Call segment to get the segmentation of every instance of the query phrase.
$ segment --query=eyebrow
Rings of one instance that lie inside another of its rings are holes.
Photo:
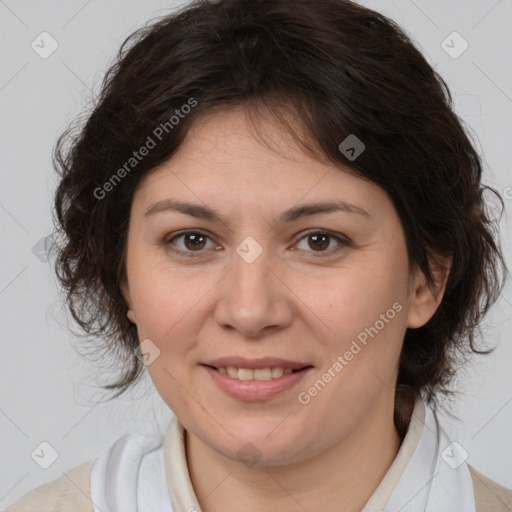
[[[362,208],[340,200],[317,203],[309,203],[297,206],[281,213],[276,220],[277,223],[288,223],[307,216],[324,213],[330,213],[338,211],[370,218],[370,214]],[[183,202],[171,199],[166,199],[155,203],[147,207],[144,213],[144,217],[148,218],[164,212],[175,211],[197,218],[213,221],[219,221],[229,226],[229,220],[217,211],[208,207],[198,204]]]

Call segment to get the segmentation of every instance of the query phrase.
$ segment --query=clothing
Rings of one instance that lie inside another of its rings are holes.
[[[171,422],[164,439],[136,434],[124,436],[98,458],[86,462],[61,477],[30,492],[9,508],[7,512],[139,512],[202,512],[189,477],[185,452],[184,428],[175,416]],[[452,443],[454,439],[439,422],[433,411],[418,396],[408,430],[395,459],[381,482],[361,512],[488,512],[512,512],[512,491],[493,482],[464,462],[463,449]]]

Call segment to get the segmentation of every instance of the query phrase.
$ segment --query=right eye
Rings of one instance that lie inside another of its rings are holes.
[[[207,246],[208,240],[214,247],[215,245],[211,240],[208,235],[200,231],[186,231],[167,238],[164,242],[165,247],[178,255],[182,255],[186,257],[195,257],[197,252],[199,256],[206,251],[202,250]],[[182,241],[182,245],[180,249],[179,243],[175,242],[180,240]]]

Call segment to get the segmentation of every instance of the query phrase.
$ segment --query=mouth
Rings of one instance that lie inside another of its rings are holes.
[[[313,366],[310,365],[297,369],[286,367],[273,367],[255,368],[257,369],[229,366],[225,367],[221,366],[217,367],[208,365],[204,365],[230,378],[243,381],[255,380],[260,381],[267,381],[280,378],[284,375],[300,372]]]
[[[200,364],[220,390],[235,399],[245,401],[256,401],[267,400],[294,387],[313,369],[313,365],[281,359],[272,358],[249,359],[234,357],[228,357]]]

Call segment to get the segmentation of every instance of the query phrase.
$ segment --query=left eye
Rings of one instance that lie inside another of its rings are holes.
[[[306,241],[308,247],[314,251],[312,252],[335,252],[340,249],[349,244],[348,240],[341,237],[328,232],[320,231],[313,231],[315,232],[310,232],[301,238],[298,245],[299,246],[302,241]],[[327,250],[333,240],[337,240],[338,244],[336,248]]]

